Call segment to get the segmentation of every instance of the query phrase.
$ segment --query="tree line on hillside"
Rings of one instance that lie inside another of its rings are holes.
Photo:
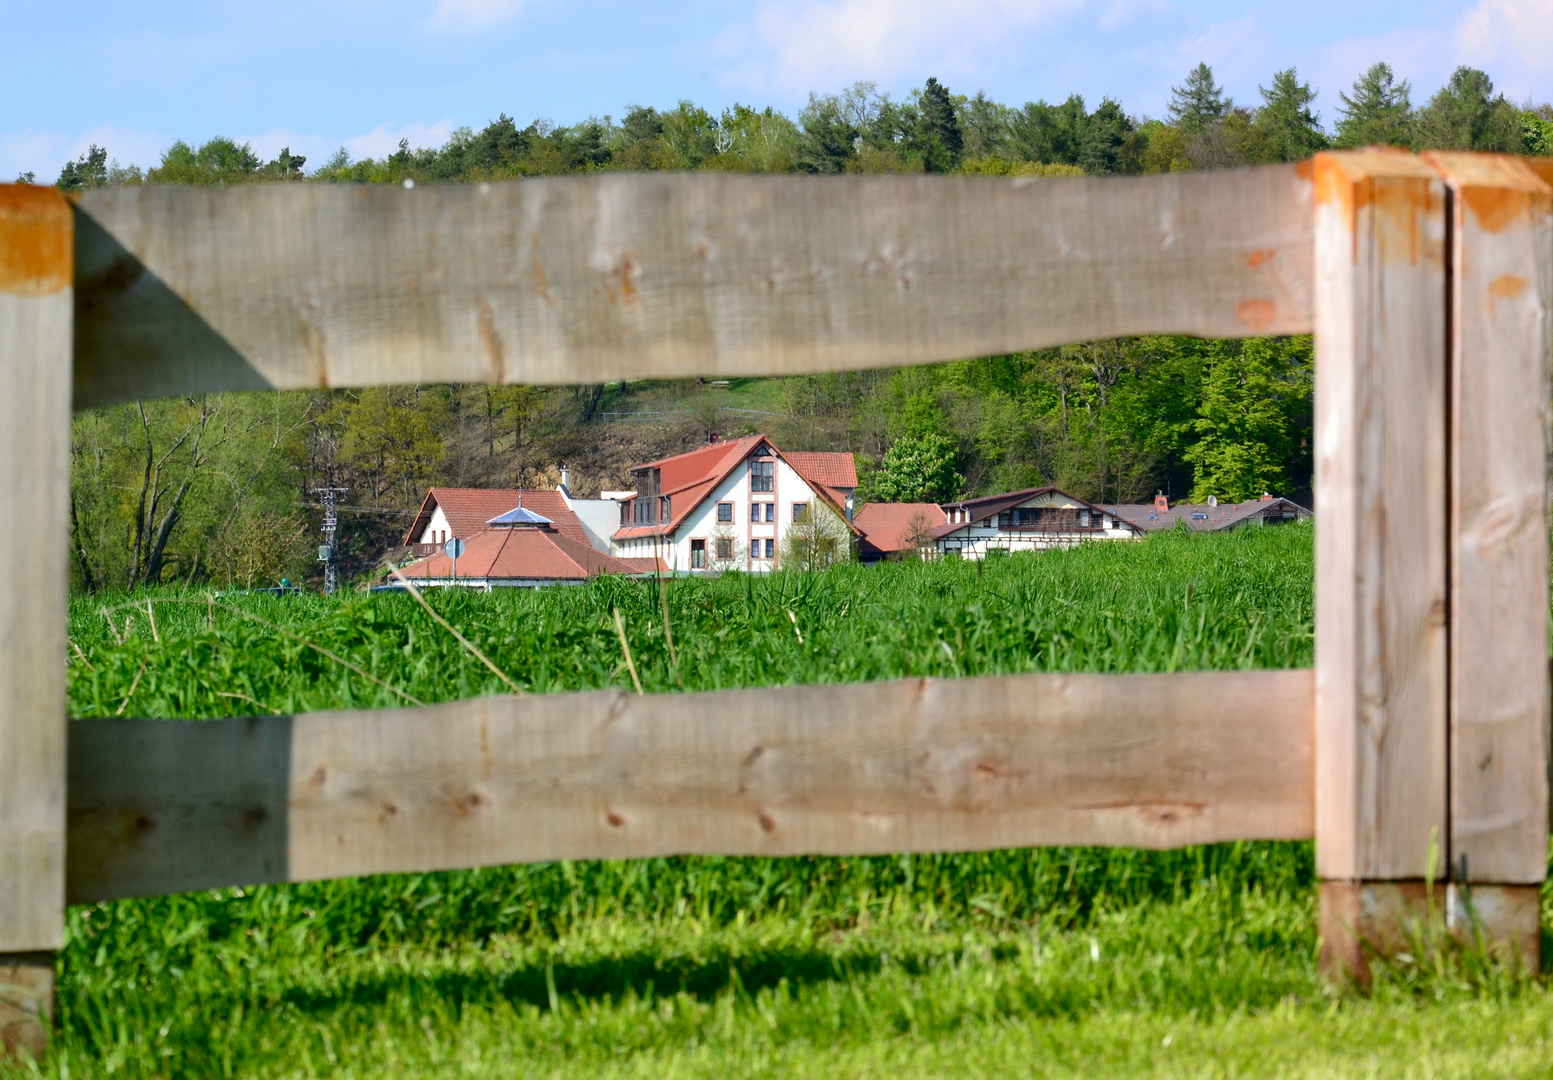
[[[703,444],[711,432],[730,437],[762,430],[784,450],[845,450],[857,455],[863,501],[938,501],[1048,484],[1097,501],[1139,501],[1161,490],[1175,499],[1242,499],[1268,491],[1309,499],[1313,347],[1309,337],[1223,341],[1174,338],[1123,339],[912,368],[746,381],[734,391],[695,380],[555,388],[446,385],[212,395],[86,411],[74,418],[71,504],[72,573],[76,588],[116,590],[161,582],[267,583],[316,575],[320,488],[343,487],[338,551],[347,575],[366,574],[401,542],[429,485],[554,487],[565,464],[576,495],[632,488],[630,467]],[[770,416],[729,418],[718,404],[754,390],[766,393]],[[650,423],[599,422],[604,408],[660,413]]]
[[[630,466],[692,448],[710,435],[764,430],[785,450],[852,450],[858,458],[863,500],[940,501],[1050,483],[1099,502],[1152,497],[1241,499],[1269,491],[1309,500],[1312,341],[1300,338],[1238,341],[1143,337],[898,370],[748,381],[729,390],[695,380],[555,388],[445,385],[196,397],[83,412],[74,423],[71,536],[73,580],[78,589],[121,589],[168,581],[248,584],[316,575],[320,487],[344,487],[338,548],[347,574],[366,573],[401,541],[427,486],[553,486],[569,465],[576,494],[631,487]],[[175,145],[149,170],[118,166],[98,147],[65,167],[58,184],[72,190],[115,184],[471,180],[608,169],[723,169],[820,172],[925,171],[1021,176],[1174,171],[1297,159],[1327,145],[1454,146],[1542,153],[1553,147],[1553,108],[1517,108],[1495,93],[1487,74],[1463,68],[1420,108],[1411,102],[1411,88],[1380,63],[1344,94],[1334,133],[1326,133],[1313,110],[1314,92],[1291,70],[1276,74],[1255,109],[1233,104],[1201,64],[1174,91],[1166,120],[1136,120],[1109,98],[1090,112],[1081,98],[1013,107],[955,94],[932,78],[900,103],[861,83],[836,95],[814,96],[796,119],[737,105],[717,117],[687,102],[667,111],[633,107],[618,125],[607,117],[562,129],[538,122],[521,129],[505,114],[479,132],[460,130],[439,150],[400,150],[386,159],[352,162],[342,153],[312,173],[288,150],[269,163],[230,138]],[[756,393],[768,416],[730,421],[717,406]],[[666,413],[654,424],[599,423],[604,411]]]
[[[464,182],[609,170],[715,169],[745,172],[954,172],[991,175],[1106,175],[1213,169],[1299,160],[1322,148],[1380,144],[1414,148],[1470,149],[1541,155],[1553,153],[1553,106],[1509,103],[1484,71],[1463,66],[1422,105],[1414,104],[1411,86],[1384,63],[1374,64],[1339,98],[1334,126],[1328,133],[1313,107],[1318,93],[1291,68],[1274,74],[1255,105],[1238,104],[1225,95],[1208,65],[1200,63],[1172,93],[1165,119],[1130,116],[1115,99],[1104,98],[1092,111],[1079,94],[1055,105],[1039,99],[1016,107],[993,101],[984,94],[958,95],[932,77],[899,102],[863,81],[837,94],[813,94],[796,117],[737,103],[717,114],[686,100],[667,110],[633,104],[619,121],[605,115],[563,127],[538,119],[523,127],[504,112],[479,131],[460,127],[441,148],[411,148],[407,140],[385,158],[353,160],[343,147],[308,174],[305,160],[288,149],[267,163],[247,145],[220,135],[196,147],[178,140],[153,167],[119,166],[97,145],[63,168],[56,185],[67,190],[140,183],[221,184],[314,180],[328,182]]]

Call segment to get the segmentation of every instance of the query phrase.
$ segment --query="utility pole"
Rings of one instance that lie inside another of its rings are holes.
[[[312,493],[320,495],[323,503],[323,530],[324,543],[319,549],[319,560],[325,563],[325,595],[333,595],[338,585],[338,578],[335,539],[338,525],[337,506],[337,496],[347,493],[348,489],[330,486],[318,489],[312,489]]]

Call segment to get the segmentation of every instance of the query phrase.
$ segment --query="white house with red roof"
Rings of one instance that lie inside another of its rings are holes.
[[[466,539],[463,553],[456,563],[440,550],[406,568],[402,574],[420,587],[456,585],[488,591],[498,587],[535,587],[580,584],[591,578],[606,574],[628,575],[644,571],[645,567],[610,556],[558,529],[557,523],[524,506],[513,508],[481,523],[483,528]]]
[[[938,553],[978,559],[992,551],[1011,552],[1067,547],[1094,540],[1120,540],[1140,538],[1145,531],[1112,508],[1085,501],[1053,487],[1041,487],[964,500],[941,505],[947,521],[932,530],[928,538]]]
[[[621,502],[620,527],[611,540],[614,555],[627,558],[660,558],[669,569],[697,571],[722,569],[771,570],[779,564],[787,531],[816,513],[830,514],[839,528],[855,536],[858,532],[851,520],[857,477],[852,454],[835,452],[783,452],[765,435],[755,435],[733,440],[715,441],[697,450],[641,465],[631,470],[636,482],[636,496]]]
[[[567,487],[567,470],[563,470],[563,484],[555,489],[481,489],[430,487],[404,540],[418,558],[431,555],[452,537],[467,541],[490,528],[491,519],[521,506],[548,519],[559,534],[610,555],[610,536],[616,528],[619,512],[616,500],[574,500]]]

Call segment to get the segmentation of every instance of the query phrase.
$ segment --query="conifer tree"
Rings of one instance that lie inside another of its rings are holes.
[[[1352,96],[1341,92],[1336,142],[1337,147],[1350,148],[1368,145],[1381,145],[1411,148],[1414,139],[1415,117],[1410,98],[1410,84],[1405,80],[1398,82],[1389,63],[1379,62],[1370,67],[1354,84]]]
[[[924,172],[948,172],[961,162],[963,147],[963,137],[955,105],[948,88],[939,83],[935,77],[928,77],[920,95],[920,118],[918,124],[918,140],[923,152]]]
[[[1204,61],[1189,73],[1184,86],[1172,88],[1172,96],[1167,111],[1173,125],[1189,136],[1198,134],[1206,128],[1223,120],[1232,105],[1223,95],[1223,88],[1215,83],[1211,68]]]
[[[1320,125],[1318,116],[1311,108],[1317,94],[1308,83],[1300,83],[1293,67],[1274,74],[1271,87],[1259,87],[1265,103],[1257,112],[1255,121],[1274,160],[1287,162],[1301,160],[1328,146],[1328,140]]]

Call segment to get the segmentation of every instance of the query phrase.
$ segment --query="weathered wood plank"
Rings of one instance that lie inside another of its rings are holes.
[[[4,185],[0,189],[0,454],[0,545],[10,564],[0,578],[0,783],[0,954],[56,949],[62,942],[65,820],[65,678],[71,367],[72,212],[63,197],[51,188]]]
[[[972,850],[1053,843],[1167,847],[1242,838],[1303,838],[1312,835],[1311,676],[1309,670],[1160,675],[1035,675],[635,696],[614,691],[482,699],[421,709],[197,722],[87,719],[70,724],[69,898],[75,902],[237,884],[559,859],[639,857],[684,853],[755,855]]]
[[[88,192],[79,198],[75,407],[189,392],[448,381],[580,384],[632,377],[775,375],[923,363],[1145,332],[1227,337],[1309,331],[1313,320],[1309,169],[1282,166],[1214,174],[1046,180],[921,177],[753,177],[716,174],[620,174],[472,186],[366,187],[311,184],[189,189],[154,186]]]
[[[1315,496],[1318,507],[1316,605],[1316,828],[1318,873],[1325,879],[1424,878],[1432,843],[1446,838],[1445,432],[1444,193],[1440,178],[1424,162],[1398,151],[1318,154],[1315,163],[1316,351]]]
[[[1547,733],[1549,716],[1548,387],[1548,313],[1544,300],[1553,263],[1553,195],[1532,170],[1514,157],[1436,151],[1426,155],[1451,190],[1451,287],[1450,726],[1450,864],[1452,881],[1503,884],[1538,884],[1546,877],[1548,844]]]
[[[1322,881],[1319,888],[1319,920],[1321,928],[1320,968],[1333,974],[1340,973],[1368,987],[1371,979],[1370,961],[1375,956],[1387,957],[1436,944],[1447,933],[1475,948],[1480,941],[1488,953],[1498,959],[1519,964],[1533,973],[1541,969],[1540,889],[1531,885],[1479,885],[1465,888],[1455,883],[1426,885],[1423,881]]]

